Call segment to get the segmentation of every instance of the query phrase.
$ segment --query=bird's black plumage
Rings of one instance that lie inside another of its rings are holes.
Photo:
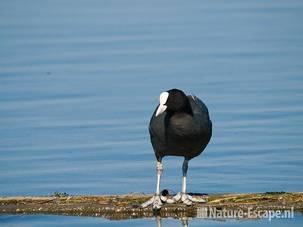
[[[157,116],[156,117],[156,112],[159,106],[157,107],[150,120],[149,129],[151,141],[157,160],[161,161],[164,156],[184,156],[187,161],[199,155],[206,147],[212,135],[212,123],[209,117],[209,113],[207,107],[200,99],[195,96],[186,96],[183,91],[176,89],[172,89],[167,91],[169,95],[165,104],[167,107],[166,111]]]

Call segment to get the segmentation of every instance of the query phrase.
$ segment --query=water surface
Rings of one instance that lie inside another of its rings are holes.
[[[177,226],[184,227],[207,226],[218,226],[231,227],[236,226],[243,227],[241,226],[249,227],[259,225],[257,226],[272,227],[270,226],[279,227],[289,226],[293,227],[302,226],[303,218],[302,214],[295,214],[295,219],[273,219],[270,221],[266,219],[250,220],[234,220],[230,219],[220,220],[194,219],[188,219],[186,222],[184,221],[171,218],[172,219],[164,219],[157,221],[157,218],[151,219],[141,219],[118,221],[112,221],[106,220],[99,218],[77,217],[62,216],[46,215],[39,215],[31,216],[33,215],[21,216],[0,216],[0,221],[3,227],[10,227],[29,226],[33,227],[40,226],[82,226],[142,226],[151,227],[149,226],[165,227],[173,227]]]

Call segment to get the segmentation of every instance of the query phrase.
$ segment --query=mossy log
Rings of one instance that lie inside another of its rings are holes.
[[[152,195],[138,194],[116,195],[106,195],[88,196],[84,195],[70,196],[66,194],[62,195],[31,197],[24,196],[12,197],[0,197],[0,214],[52,214],[63,215],[86,216],[99,216],[104,218],[117,220],[135,218],[151,217],[155,216],[179,218],[188,217],[197,217],[197,211],[201,208],[232,209],[240,209],[244,210],[251,209],[284,210],[293,208],[296,211],[303,212],[303,192],[294,193],[278,192],[268,192],[266,193],[240,194],[223,194],[203,195],[195,194],[194,196],[205,198],[207,202],[202,204],[195,204],[191,206],[187,206],[181,203],[171,204],[165,204],[160,211],[155,214],[151,207],[141,208],[140,204],[148,200]]]

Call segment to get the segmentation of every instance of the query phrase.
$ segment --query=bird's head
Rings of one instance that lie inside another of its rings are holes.
[[[186,112],[191,113],[191,108],[187,97],[184,92],[178,89],[172,89],[161,93],[160,96],[159,100],[160,102],[156,112],[156,117],[165,111],[172,113],[181,112]]]

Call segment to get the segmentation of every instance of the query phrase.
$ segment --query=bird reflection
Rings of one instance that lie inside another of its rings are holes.
[[[188,224],[188,217],[183,217],[179,219],[181,221],[182,227],[186,227],[190,226]],[[158,227],[162,227],[162,221],[160,216],[157,216],[156,219],[156,226]]]

